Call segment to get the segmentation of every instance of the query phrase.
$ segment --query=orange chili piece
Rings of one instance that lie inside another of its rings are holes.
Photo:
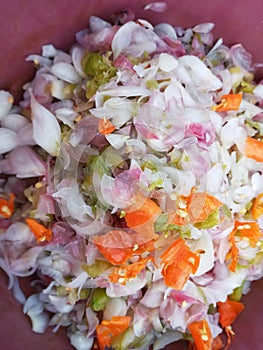
[[[196,272],[198,268],[200,260],[200,256],[192,252],[186,244],[183,239],[179,238],[161,255],[161,260],[164,265],[162,269],[162,274],[164,278],[166,285],[178,290],[181,290],[189,278],[190,274]]]
[[[218,302],[217,304],[219,315],[219,321],[222,327],[225,331],[227,335],[228,339],[228,341],[226,349],[228,348],[234,335],[231,325],[239,314],[239,313],[245,309],[244,304],[240,302],[234,301],[228,299],[224,302]]]
[[[100,325],[96,326],[96,331],[97,335],[98,343],[100,350],[104,350],[106,346],[110,347],[111,344],[115,337],[119,335],[125,331],[129,326],[131,319],[130,317],[126,316],[115,316],[110,320],[103,320]]]
[[[130,233],[126,231],[122,230],[109,230],[106,234],[98,236],[94,236],[93,242],[99,250],[106,258],[110,262],[114,265],[124,264],[126,261],[134,255],[138,255],[146,251],[150,252],[154,250],[154,240],[149,239],[149,240],[144,241],[143,237],[138,233]]]
[[[205,320],[199,320],[201,321],[196,321],[190,324],[188,327],[192,336],[194,340],[196,349],[199,350],[211,350],[212,348],[212,344],[213,340],[211,331],[207,321]]]
[[[235,235],[232,230],[229,236],[229,240],[231,247],[226,257],[226,259],[227,259],[231,258],[231,262],[228,267],[230,271],[235,272],[238,260],[238,255],[239,251],[236,245],[235,240]]]
[[[222,96],[221,101],[218,105],[211,108],[217,112],[221,112],[233,110],[238,110],[240,106],[242,99],[242,93],[237,93],[239,94],[226,94]]]
[[[251,137],[249,137],[246,139],[245,152],[245,156],[249,158],[251,158],[258,162],[263,162],[263,142],[259,140],[255,139]]]
[[[192,223],[202,222],[203,221],[208,218],[208,216],[212,214],[217,209],[223,204],[213,196],[209,195],[205,192],[194,192],[192,195],[191,203],[189,207],[189,215]]]
[[[175,224],[181,226],[187,223],[192,223],[192,224],[196,223],[201,222],[207,219],[209,215],[210,215],[218,209],[222,204],[218,199],[213,196],[208,194],[205,192],[195,192],[195,189],[193,188],[189,196],[180,196],[177,201],[178,208],[173,216],[172,221]]]
[[[236,237],[240,237],[240,239],[244,239],[244,238],[248,239],[249,243],[250,243],[251,247],[255,248],[259,240],[262,236],[259,226],[257,223],[252,221],[244,222],[235,221],[234,228],[230,234],[229,237],[229,241],[231,245],[231,247],[227,255],[227,259],[230,258],[232,259],[231,264],[230,262],[229,269],[234,272],[235,272],[238,259],[238,249],[236,245]]]
[[[109,280],[113,283],[117,283],[125,285],[127,281],[134,278],[145,268],[148,261],[152,260],[152,258],[148,257],[147,257],[129,265],[125,265],[120,267],[115,268],[114,272],[112,273],[108,276]]]
[[[256,197],[254,201],[251,209],[252,219],[257,220],[263,213],[263,192]]]
[[[236,230],[240,232],[240,234],[239,232],[241,238],[245,238],[249,240],[249,245],[250,243],[251,247],[255,248],[260,239],[261,237],[262,239],[262,234],[260,229],[258,223],[251,221],[249,222],[235,222],[235,226]]]
[[[128,227],[132,228],[136,228],[138,226],[146,224],[149,221],[152,225],[154,221],[155,221],[157,216],[161,213],[161,209],[152,199],[143,197],[143,196],[139,194],[134,197],[135,206],[134,211],[131,207],[130,211],[126,212],[125,216],[125,220]]]
[[[115,126],[106,118],[102,118],[101,120],[100,118],[98,125],[98,129],[99,133],[105,135],[110,134],[115,130]]]
[[[11,193],[8,200],[4,198],[0,198],[0,216],[4,217],[5,218],[10,218],[12,215],[14,211],[14,199],[15,197],[13,193]]]
[[[52,230],[50,229],[48,229],[43,225],[39,223],[35,220],[30,218],[26,218],[25,220],[30,229],[34,235],[38,243],[41,243],[45,241],[50,241],[52,237]]]
[[[218,311],[220,315],[219,317],[219,321],[222,327],[224,328],[230,326],[234,321],[240,312],[244,310],[244,304],[240,302],[227,299],[225,302],[219,302],[217,303]]]

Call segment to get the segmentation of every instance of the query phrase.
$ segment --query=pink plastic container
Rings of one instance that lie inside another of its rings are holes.
[[[18,100],[22,93],[21,86],[32,78],[34,71],[31,63],[25,62],[25,58],[28,54],[41,52],[41,45],[51,43],[61,49],[67,50],[74,41],[75,32],[87,26],[89,15],[96,15],[110,21],[110,14],[117,13],[124,9],[131,9],[136,13],[136,17],[147,19],[154,23],[165,21],[175,25],[186,27],[209,21],[215,23],[215,38],[223,37],[226,44],[242,43],[247,50],[252,53],[254,62],[263,63],[263,49],[262,45],[263,29],[263,2],[259,0],[231,0],[198,0],[174,0],[166,1],[169,9],[163,13],[156,13],[149,11],[144,11],[143,7],[150,1],[108,0],[74,0],[37,0],[1,0],[0,11],[1,35],[0,66],[0,88],[10,90]],[[34,334],[31,330],[30,320],[23,315],[21,306],[14,300],[12,295],[7,289],[7,277],[0,271],[0,329],[1,341],[0,348],[4,350],[16,350],[20,349],[33,350],[68,350],[73,349],[66,336],[66,331],[62,330],[55,334],[49,329],[44,335]],[[263,290],[263,279],[252,284],[251,292],[242,299],[246,308],[233,325],[236,336],[230,347],[233,350],[261,350],[263,346],[263,334],[262,330],[263,318],[262,310]],[[28,293],[30,289],[28,280],[23,280],[24,291]],[[176,346],[169,346],[169,349],[180,349]],[[258,70],[258,77],[262,76],[262,72]],[[181,349],[186,349],[186,345],[182,344]]]

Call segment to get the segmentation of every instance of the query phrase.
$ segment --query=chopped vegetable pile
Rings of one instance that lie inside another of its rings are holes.
[[[261,278],[263,273],[263,83],[254,81],[254,68],[251,56],[240,43],[227,47],[221,38],[214,44],[213,23],[203,23],[187,29],[164,23],[154,25],[143,19],[136,19],[132,12],[123,12],[110,23],[94,16],[89,19],[89,27],[76,34],[76,42],[67,54],[51,44],[43,46],[41,55],[31,55],[26,59],[34,63],[36,70],[33,80],[25,84],[23,98],[17,105],[9,91],[0,90],[0,171],[1,175],[0,212],[0,266],[9,277],[9,286],[31,320],[33,331],[41,333],[50,325],[56,331],[61,327],[67,327],[70,342],[78,350],[97,348],[101,350],[162,349],[168,344],[185,339],[197,350],[222,349],[234,339],[233,321],[244,308],[241,297],[249,291],[251,281]],[[35,293],[26,299],[19,286],[18,277],[32,276]],[[157,3],[146,8],[161,12],[164,5]],[[222,333],[227,334],[227,344],[223,341]]]

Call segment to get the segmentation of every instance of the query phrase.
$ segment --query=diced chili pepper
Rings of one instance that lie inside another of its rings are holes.
[[[239,94],[226,94],[222,96],[221,101],[218,105],[213,107],[213,111],[214,110],[217,112],[221,112],[233,110],[238,110],[240,106],[242,99],[242,93],[237,93]]]
[[[39,223],[35,220],[30,218],[26,218],[25,220],[30,229],[36,238],[38,243],[40,243],[46,241],[50,241],[52,237],[52,230],[47,228],[43,225]]]
[[[98,129],[99,133],[105,135],[110,134],[115,130],[115,126],[106,118],[102,118],[101,120],[100,118],[98,125]]]
[[[257,161],[258,162],[263,162],[263,142],[259,140],[249,137],[246,139],[245,152],[246,157],[251,158]]]
[[[211,350],[212,348],[212,342],[213,340],[211,331],[207,321],[205,320],[202,320],[191,323],[188,327],[191,333],[195,343],[195,348],[198,350]]]
[[[115,316],[110,320],[103,320],[100,325],[99,324],[96,328],[97,337],[100,350],[104,350],[106,346],[110,346],[114,338],[124,332],[129,326],[131,318],[127,316]]]
[[[183,239],[179,238],[161,255],[161,260],[164,265],[162,269],[162,274],[164,278],[166,285],[171,287],[175,289],[181,290],[188,279],[191,273],[195,273],[197,270],[199,265],[200,259],[199,255],[192,252],[186,244]]]
[[[14,199],[15,197],[13,193],[11,193],[8,200],[4,198],[0,198],[0,216],[4,217],[5,218],[10,218],[12,215],[14,211]]]

